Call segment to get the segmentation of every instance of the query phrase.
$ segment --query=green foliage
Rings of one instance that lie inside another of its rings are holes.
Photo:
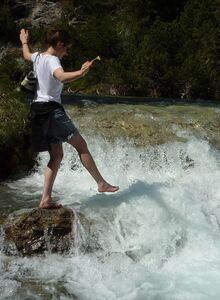
[[[102,62],[96,62],[87,76],[81,80],[67,84],[65,88],[83,92],[96,90],[98,86],[115,87],[130,96],[146,96],[207,98],[220,99],[220,65],[219,61],[220,45],[219,33],[220,29],[219,0],[123,0],[119,2],[115,0],[102,1],[98,0],[73,0],[62,0],[63,11],[62,18],[53,26],[67,29],[71,35],[72,47],[68,56],[62,62],[65,70],[74,70],[79,68],[84,61],[92,59],[98,55],[102,58]],[[0,86],[6,86],[10,83],[19,81],[24,71],[29,68],[29,64],[22,64],[17,55],[7,54],[0,64]],[[0,16],[1,30],[4,36],[6,31],[18,33],[19,29],[12,20],[9,1],[4,0]],[[30,29],[30,43],[36,50],[42,42],[48,29],[44,27],[34,27],[30,24],[25,23],[21,26]],[[13,37],[7,34],[8,41],[13,41]],[[105,94],[110,91],[106,89]]]
[[[150,96],[161,96],[168,97],[171,93],[176,97],[176,89],[175,82],[178,70],[178,51],[180,47],[181,43],[181,37],[177,35],[179,35],[179,27],[177,22],[175,21],[168,23],[157,20],[154,24],[145,35],[142,42],[140,44],[139,50],[136,55],[136,69],[138,69],[142,79],[140,83],[143,89],[147,90]]]
[[[27,134],[27,126],[26,128],[29,107],[22,99],[22,95],[16,91],[10,92],[5,90],[4,88],[0,87],[0,149],[14,145],[15,141],[20,142],[23,138],[24,134]]]
[[[25,71],[27,71],[30,66],[28,63],[25,63],[21,56],[21,55],[20,51],[11,51],[6,54],[0,62],[0,86],[5,86],[9,85],[10,87],[10,91],[12,86],[16,86],[18,81],[20,80]]]
[[[0,179],[3,179],[9,176],[14,176],[26,172],[32,168],[34,162],[33,158],[33,154],[30,150],[30,132],[28,124],[29,105],[24,100],[23,95],[19,93],[14,90],[10,91],[7,89],[0,87],[0,167]]]
[[[219,39],[219,32],[218,1],[206,0],[192,0],[187,3],[184,11],[181,16],[180,23],[182,29],[184,42],[179,54],[181,58],[181,65],[179,75],[179,80],[187,86],[188,97],[199,98],[219,98],[219,88],[220,72],[217,65],[220,48]]]

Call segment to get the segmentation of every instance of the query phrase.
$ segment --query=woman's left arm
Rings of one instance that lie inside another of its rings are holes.
[[[91,62],[87,61],[82,65],[80,70],[71,72],[66,72],[62,69],[64,68],[57,68],[54,72],[53,74],[54,76],[55,77],[63,83],[70,82],[78,79],[84,76],[88,73],[90,68],[92,65],[92,60]]]
[[[32,61],[31,56],[32,54],[29,49],[28,43],[29,37],[28,30],[22,29],[21,28],[20,34],[20,38],[22,45],[23,55],[26,60]]]

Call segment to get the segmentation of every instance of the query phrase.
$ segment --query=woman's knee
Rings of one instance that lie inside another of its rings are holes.
[[[88,150],[87,141],[86,143],[85,139],[82,138],[80,145],[81,148],[86,151]]]
[[[88,152],[88,148],[87,143],[83,137],[79,134],[77,136],[72,138],[69,142],[79,153],[86,152]]]
[[[59,163],[62,161],[64,155],[62,145],[55,145],[57,146],[52,146],[52,148],[50,152],[49,151],[50,155],[50,159],[51,161],[55,161]]]
[[[54,166],[58,166],[59,167],[61,162],[63,158],[63,153],[57,153],[54,155],[50,156],[50,159],[49,164]]]
[[[62,151],[58,153],[57,155],[57,159],[60,163],[63,159],[64,155],[63,151]]]

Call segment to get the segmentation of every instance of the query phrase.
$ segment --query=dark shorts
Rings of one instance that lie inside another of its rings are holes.
[[[78,133],[78,130],[72,122],[70,118],[66,113],[65,111],[59,108],[58,108],[53,111],[53,115],[51,119],[50,126],[49,125],[47,136],[48,134],[48,139],[49,143],[60,143],[65,142],[69,140]]]
[[[45,103],[43,102],[33,102],[31,105],[30,118],[31,122],[32,134],[32,149],[37,152],[47,151],[51,149],[51,144],[55,144],[64,142],[68,141],[78,133],[77,129],[72,122],[70,118],[66,113],[63,106],[58,103],[52,102]]]

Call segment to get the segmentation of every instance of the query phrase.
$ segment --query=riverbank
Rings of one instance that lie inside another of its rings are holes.
[[[144,97],[114,96],[106,94],[102,95],[89,94],[73,93],[64,93],[62,96],[62,103],[65,104],[72,104],[76,103],[79,104],[83,104],[85,100],[94,101],[95,103],[104,104],[115,104],[119,103],[126,104],[155,104],[153,105],[160,104],[177,104],[175,105],[182,104],[196,104],[205,106],[216,105],[220,105],[220,99],[213,100],[213,99],[208,100],[197,98],[199,99],[181,98],[164,98],[160,97],[156,98],[150,97]]]

